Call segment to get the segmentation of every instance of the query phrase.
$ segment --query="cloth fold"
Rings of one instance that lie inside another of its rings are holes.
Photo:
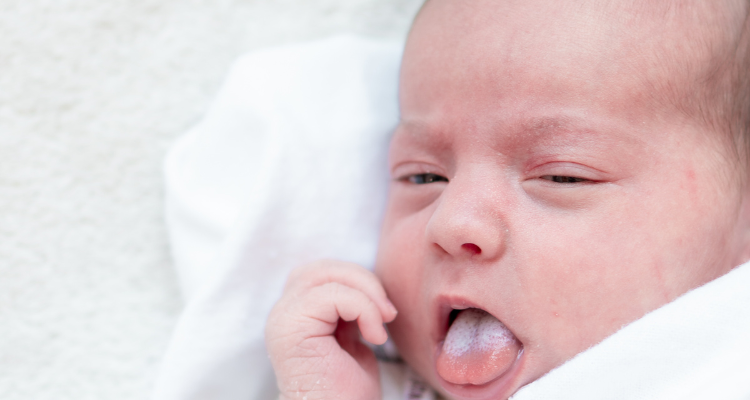
[[[175,264],[187,302],[164,357],[153,398],[158,400],[187,399],[269,399],[275,397],[275,380],[264,348],[263,329],[268,312],[279,296],[288,272],[296,266],[322,258],[335,258],[372,267],[387,188],[386,152],[389,138],[398,121],[397,82],[402,44],[347,36],[264,50],[243,57],[235,64],[207,116],[170,151],[165,163],[167,225]]]

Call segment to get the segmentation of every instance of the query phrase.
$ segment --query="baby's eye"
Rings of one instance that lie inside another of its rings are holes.
[[[425,173],[423,174],[417,174],[408,176],[407,178],[410,183],[419,184],[427,184],[437,182],[448,182],[448,179],[442,176],[436,174],[430,173]]]
[[[573,183],[590,182],[590,180],[588,179],[577,177],[567,176],[549,175],[541,176],[541,180],[542,179],[550,181],[557,183]]]

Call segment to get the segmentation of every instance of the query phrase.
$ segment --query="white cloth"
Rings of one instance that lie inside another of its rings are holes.
[[[398,121],[397,80],[402,44],[347,37],[340,37],[312,43],[264,50],[246,56],[235,64],[208,115],[171,150],[166,161],[167,224],[176,268],[187,303],[165,355],[155,389],[154,400],[200,399],[227,400],[269,399],[275,397],[275,380],[265,351],[263,332],[266,316],[280,294],[284,280],[292,267],[321,258],[337,258],[372,267],[387,187],[386,157],[388,140]]]
[[[187,304],[165,357],[155,391],[154,400],[229,400],[268,399],[276,397],[275,381],[263,345],[263,324],[290,268],[326,256],[372,266],[387,183],[385,159],[388,138],[398,119],[396,92],[401,45],[344,36],[308,44],[271,49],[251,54],[237,62],[205,119],[172,149],[166,162],[168,227],[175,261]],[[516,393],[512,400],[619,399],[750,399],[750,266],[745,264],[723,277],[689,293],[637,321]],[[385,399],[432,398],[430,391],[420,391],[404,365],[381,364]]]

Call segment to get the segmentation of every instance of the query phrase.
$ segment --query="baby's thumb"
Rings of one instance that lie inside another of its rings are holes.
[[[343,320],[339,320],[334,336],[343,350],[355,359],[362,368],[369,374],[377,376],[378,372],[377,361],[373,351],[363,343],[362,343],[356,321],[352,321],[348,322]]]

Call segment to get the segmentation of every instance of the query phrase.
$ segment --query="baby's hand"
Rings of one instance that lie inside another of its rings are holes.
[[[363,338],[372,344],[383,344],[388,337],[382,323],[392,321],[398,312],[388,299],[382,286],[374,274],[360,266],[344,262],[327,260],[299,268],[291,273],[282,296],[271,312],[266,327],[266,343],[275,372],[282,399],[344,399],[348,400],[381,398],[378,368],[374,353],[359,340],[358,327]]]

